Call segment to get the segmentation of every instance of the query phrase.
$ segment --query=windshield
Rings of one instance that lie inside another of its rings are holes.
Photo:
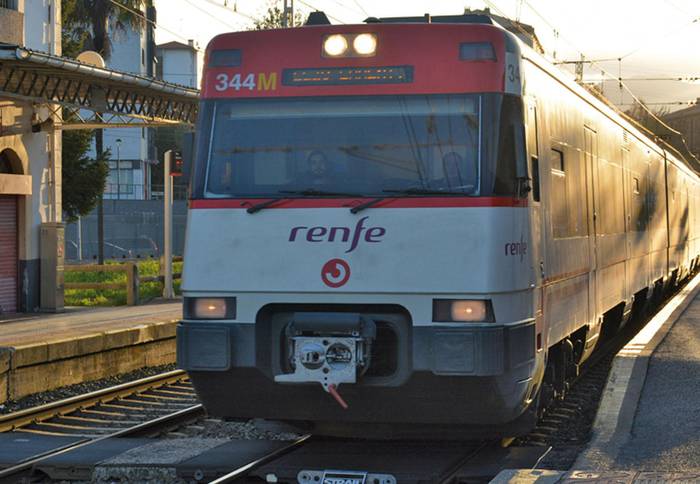
[[[223,101],[215,103],[212,114],[214,119],[208,153],[209,162],[202,194],[209,198],[239,196],[278,196],[295,192],[337,195],[387,196],[396,191],[412,190],[416,194],[420,189],[463,195],[479,194],[480,126],[481,97],[477,95],[426,96],[394,96]]]

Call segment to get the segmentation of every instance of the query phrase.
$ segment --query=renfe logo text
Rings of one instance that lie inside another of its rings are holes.
[[[337,242],[349,244],[349,248],[344,252],[349,253],[355,250],[361,241],[369,243],[380,243],[386,233],[386,229],[382,227],[365,227],[364,224],[369,217],[362,217],[357,223],[354,228],[340,226],[338,227],[328,227],[318,226],[314,227],[298,226],[291,229],[289,237],[289,242],[294,242],[298,240],[305,240],[312,243],[325,242]]]

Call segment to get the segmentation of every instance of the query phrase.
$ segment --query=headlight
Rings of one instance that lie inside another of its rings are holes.
[[[184,319],[203,319],[207,320],[224,319],[235,319],[236,315],[236,297],[232,298],[185,298],[183,306]]]
[[[356,53],[360,55],[372,55],[375,53],[377,45],[377,41],[374,34],[364,33],[366,34],[361,34],[356,37],[353,42],[353,47]]]
[[[323,44],[324,53],[328,56],[333,57],[337,57],[345,53],[348,48],[348,44],[346,39],[343,35],[335,34],[327,37]]]
[[[437,299],[433,301],[433,322],[493,322],[494,318],[492,306],[490,300],[465,300]]]

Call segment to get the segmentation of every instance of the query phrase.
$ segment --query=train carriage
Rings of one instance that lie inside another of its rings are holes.
[[[517,435],[533,427],[539,405],[564,391],[567,380],[603,339],[667,287],[687,276],[697,261],[697,175],[684,163],[559,72],[513,34],[480,15],[407,19],[378,19],[365,25],[329,25],[318,12],[303,28],[231,33],[215,37],[207,48],[186,241],[183,281],[184,317],[178,328],[178,365],[187,370],[208,412],[219,417],[281,419],[318,433],[369,436],[454,435],[458,436]]]

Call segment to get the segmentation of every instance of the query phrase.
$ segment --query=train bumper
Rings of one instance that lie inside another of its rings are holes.
[[[396,353],[396,368],[392,374],[360,377],[357,384],[342,384],[339,389],[350,409],[344,410],[317,384],[285,384],[274,382],[274,375],[281,371],[275,367],[275,348],[282,346],[279,335],[260,329],[261,325],[224,322],[190,322],[182,321],[177,330],[177,349],[178,365],[189,373],[199,396],[211,415],[238,418],[261,418],[297,421],[400,424],[435,424],[491,426],[512,422],[521,416],[530,403],[543,362],[535,350],[535,322],[484,327],[406,326],[405,334],[399,334],[400,349]]]

